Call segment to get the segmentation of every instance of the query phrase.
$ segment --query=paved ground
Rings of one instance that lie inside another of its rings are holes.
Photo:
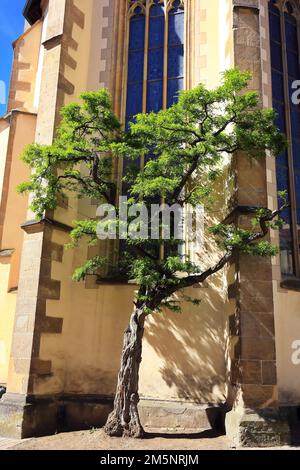
[[[218,435],[211,431],[205,432],[198,435],[188,436],[158,436],[154,437],[150,436],[144,440],[140,440],[112,438],[107,437],[102,430],[91,430],[58,434],[53,436],[21,441],[14,441],[0,438],[0,450],[90,450],[118,450],[122,451],[131,450],[224,450],[230,450],[228,439],[222,435]],[[273,448],[273,450],[286,450],[290,448],[283,447],[281,448]],[[293,450],[300,450],[300,448],[293,448]]]
[[[5,450],[11,449],[12,448],[21,442],[16,440],[3,438],[0,437],[0,451]]]
[[[229,445],[226,436],[219,436],[213,433],[209,432],[204,433],[190,437],[171,437],[151,437],[141,440],[110,438],[104,434],[103,430],[91,430],[58,434],[53,436],[34,439],[30,439],[17,443],[9,447],[15,450],[121,450],[205,450],[229,450]]]

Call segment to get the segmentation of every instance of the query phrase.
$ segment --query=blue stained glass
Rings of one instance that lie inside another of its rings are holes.
[[[179,8],[181,2],[177,1],[172,4],[174,8],[169,11],[168,20],[168,78],[167,101],[167,106],[169,107],[177,101],[179,91],[183,90],[184,84],[183,76],[184,78],[184,11]]]
[[[300,224],[300,115],[299,106],[292,105],[291,96],[295,91],[292,86],[292,81],[299,79],[299,59],[298,38],[297,23],[295,17],[291,14],[293,10],[289,7],[289,13],[285,13],[284,21],[286,44],[285,43],[288,74],[288,89],[290,109],[293,167],[294,165],[296,205],[293,209],[297,219],[297,223]],[[285,115],[285,100],[282,92],[283,88],[282,77],[276,70],[282,72],[282,56],[281,45],[280,20],[277,9],[270,5],[270,28],[272,72],[272,86],[274,103],[273,105],[279,114],[277,121],[277,125],[284,131]],[[287,225],[280,232],[281,267],[284,274],[294,274],[292,234],[291,227],[291,210],[287,209],[281,215]],[[289,167],[287,151],[277,157],[277,182],[278,190],[289,190],[289,179],[291,175]]]
[[[277,7],[276,8],[277,0],[270,0],[269,3],[269,12],[279,16],[280,13]]]
[[[173,47],[169,48],[168,63],[168,77],[171,78],[182,77],[184,74],[184,47],[182,44],[181,46]]]
[[[135,115],[142,111],[143,93],[144,58],[145,30],[145,19],[144,15],[138,15],[132,17],[130,21],[129,45],[128,60],[127,92],[126,117],[126,125],[128,128],[128,123],[133,117]],[[135,11],[140,10],[138,7]]]
[[[291,114],[292,130],[292,134],[293,140],[295,139],[300,140],[300,114],[299,110],[295,111],[292,111]]]
[[[140,16],[136,17],[132,17],[130,24],[129,47],[130,50],[137,49],[144,49],[145,26],[145,17],[143,16]]]
[[[127,99],[126,116],[129,118],[141,112],[142,112],[143,89],[143,84],[141,83],[131,83],[133,84],[128,84],[127,93]]]
[[[278,159],[277,162],[277,190],[280,191],[284,191],[288,190],[289,186],[289,172],[287,167],[284,167],[278,164]],[[285,221],[286,223],[290,224],[291,218],[289,209],[287,209],[281,216]],[[279,205],[283,202],[279,201]]]
[[[162,47],[164,44],[164,17],[160,17],[156,18],[151,18],[149,30],[149,48],[158,47]]]
[[[273,105],[273,107],[277,114],[276,118],[276,122],[275,120],[277,126],[280,130],[281,132],[285,132],[285,109],[283,104],[280,104],[276,102],[274,102]]]
[[[181,1],[179,0],[173,0],[173,5],[172,3],[173,10],[177,11],[180,7],[182,9],[181,5]]]
[[[169,30],[168,37],[169,45],[174,45],[183,44],[184,42],[184,14],[181,10],[179,14],[172,14],[172,10],[169,16]]]
[[[163,4],[158,1],[160,0],[155,0],[154,5],[151,7],[150,12],[150,17],[160,16],[164,16],[164,8]]]
[[[296,171],[300,171],[300,141],[294,141],[293,144],[293,157],[294,167]],[[298,191],[300,191],[300,188],[298,188]]]
[[[277,164],[277,185],[278,191],[282,191],[287,189],[289,185],[289,174],[288,169],[287,167],[283,167]]]
[[[300,172],[295,171],[295,184],[296,200],[297,214],[298,218],[297,222],[300,223],[299,215],[300,207]]]
[[[177,102],[178,97],[178,93],[184,88],[184,82],[183,78],[175,78],[177,79],[172,79],[168,80],[168,87],[167,106],[169,107],[176,102]]]
[[[273,107],[278,114],[276,120],[276,124],[282,132],[286,132],[285,117],[286,113],[283,74],[282,42],[281,33],[281,20],[279,14],[279,10],[274,6],[274,2],[269,2],[269,17],[272,78]],[[294,273],[291,222],[291,210],[287,209],[280,215],[284,220],[286,225],[280,232],[281,271],[285,274],[290,275]],[[277,189],[283,191],[289,191],[289,181],[290,175],[287,149],[279,155],[276,160]],[[286,22],[286,38],[288,42],[287,51],[288,73],[291,81],[291,77],[298,74],[298,65],[293,50],[295,50],[294,33],[294,26]],[[293,131],[293,144],[296,142],[295,137],[300,137],[300,120],[298,120],[300,113],[293,110],[291,114],[292,127]],[[289,93],[293,92],[290,82]],[[279,206],[283,201],[279,201]]]
[[[276,157],[276,165],[286,166],[287,168],[288,164],[288,156],[287,151],[284,151]]]
[[[298,57],[298,53],[295,53],[288,50],[287,53],[288,72],[289,76],[294,78],[295,79],[299,79],[299,68]]]
[[[150,8],[149,31],[148,65],[147,97],[147,112],[157,112],[163,108],[163,85],[164,63],[164,45],[165,25],[165,21],[163,5],[156,0],[155,4]]]
[[[280,217],[284,220],[286,224],[290,225],[291,223],[291,213],[289,209],[287,209],[282,212]],[[290,235],[291,231],[290,229],[286,229],[285,232],[287,231]],[[278,203],[278,205],[282,204],[282,202],[279,198]],[[283,234],[280,231],[281,235]]]
[[[156,81],[148,82],[147,97],[147,112],[157,112],[161,110],[163,105],[163,80],[158,80],[160,81]]]
[[[282,50],[281,45],[272,41],[271,42],[271,60],[272,68],[277,70],[281,72],[283,71],[282,54]]]
[[[163,48],[154,48],[156,49],[151,49],[149,50],[148,59],[148,80],[152,80],[161,79],[163,78],[163,72],[164,52]]]
[[[138,51],[129,51],[128,58],[128,81],[129,83],[134,82],[139,82],[143,81],[144,66],[144,53],[143,49]]]
[[[135,8],[135,14],[130,21],[129,41],[128,62],[127,89],[126,111],[125,128],[128,131],[130,123],[134,121],[134,116],[143,111],[142,107],[143,99],[144,60],[145,34],[145,18],[140,7]],[[130,165],[139,166],[139,159],[133,162],[127,158],[124,158],[123,166],[124,164],[123,172],[125,174]],[[128,194],[130,186],[128,183],[123,183],[123,194]]]
[[[276,96],[276,98],[279,102],[280,101],[284,102],[284,92],[283,75],[280,73],[274,70],[272,72],[272,84],[273,96]]]
[[[287,48],[296,52],[298,51],[298,45],[297,28],[296,24],[292,24],[288,21],[286,21],[285,24],[286,40],[287,44]]]
[[[272,41],[277,41],[275,42],[281,43],[281,32],[280,17],[272,12],[271,14],[270,12],[270,28],[271,32],[270,36]],[[278,12],[277,8],[276,9]]]

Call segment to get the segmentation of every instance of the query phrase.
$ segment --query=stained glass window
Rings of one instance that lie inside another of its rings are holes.
[[[285,223],[280,235],[281,268],[284,275],[300,277],[299,243],[300,235],[300,106],[292,101],[293,82],[300,79],[298,33],[298,25],[293,5],[289,2],[284,2],[280,0],[271,0],[269,4],[269,17],[272,83],[273,106],[277,113],[277,123],[280,130],[286,134],[289,142],[287,150],[277,157],[276,168],[278,190],[287,190],[291,204],[291,209],[286,210],[282,215]]]
[[[180,6],[180,0],[173,1],[173,6],[168,14],[168,78],[167,101],[167,105],[171,106],[175,101],[179,91],[183,89],[184,85],[184,12]]]
[[[127,82],[125,114],[125,125],[127,129],[136,114],[143,112],[157,112],[170,106],[177,100],[178,94],[184,87],[184,39],[185,29],[184,0],[128,0],[128,39]],[[153,157],[150,152],[143,159],[133,162],[125,158],[123,162],[123,176],[130,166],[140,167]],[[122,189],[122,195],[128,194],[130,185],[123,182]],[[161,203],[159,197],[152,202]],[[155,253],[158,257],[160,253]]]
[[[128,64],[125,120],[126,128],[137,113],[144,112],[157,112],[171,105],[176,101],[179,91],[184,88],[184,5],[182,0],[139,0],[129,1]]]

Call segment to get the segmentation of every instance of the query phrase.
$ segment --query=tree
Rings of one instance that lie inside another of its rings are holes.
[[[117,183],[111,176],[117,160],[122,157],[133,164],[128,165],[123,180],[127,184],[129,198],[125,204],[128,211],[136,204],[149,208],[153,202],[163,200],[164,204],[180,206],[203,204],[214,197],[214,184],[224,171],[225,159],[239,151],[253,159],[264,158],[267,149],[275,156],[285,147],[285,140],[274,124],[275,114],[272,110],[260,108],[258,94],[247,89],[251,75],[233,68],[223,74],[220,86],[211,91],[200,84],[194,90],[181,92],[177,104],[158,113],[140,114],[134,118],[127,133],[122,131],[122,126],[112,111],[109,93],[105,90],[81,94],[81,104],[70,104],[61,109],[62,120],[52,146],[29,145],[22,158],[33,170],[31,178],[19,187],[19,191],[33,193],[32,208],[39,219],[44,213],[57,207],[58,195],[73,192],[79,197],[93,198],[103,202],[115,204]],[[260,256],[274,256],[278,250],[265,239],[269,229],[283,226],[278,214],[288,205],[282,193],[283,205],[278,211],[272,211],[267,208],[247,208],[252,217],[252,227],[246,229],[223,223],[210,227],[210,236],[217,238],[222,253],[218,262],[208,268],[179,254],[177,246],[183,243],[172,231],[168,241],[163,238],[163,222],[160,222],[159,238],[155,239],[140,236],[124,239],[119,268],[128,279],[135,279],[139,286],[133,305],[133,310],[124,338],[120,369],[113,410],[104,429],[109,435],[142,437],[143,433],[138,411],[139,394],[138,388],[145,318],[165,307],[175,311],[180,310],[172,295],[177,294],[186,297],[184,289],[205,280],[219,271],[238,253]],[[97,232],[99,228],[110,231],[112,227],[125,229],[118,206],[114,218],[76,220],[71,235],[71,245],[75,247],[86,239],[89,244],[99,243]],[[76,270],[73,279],[80,281],[90,274],[100,274],[102,268],[110,262],[98,255]],[[142,156],[145,162],[143,170],[134,162]],[[129,216],[127,224],[134,222]],[[142,223],[136,222],[140,229]]]

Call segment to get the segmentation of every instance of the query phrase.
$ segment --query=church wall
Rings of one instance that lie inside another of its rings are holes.
[[[14,109],[25,109],[28,111],[35,111],[34,106],[34,97],[39,55],[42,23],[38,21],[31,27],[26,30],[13,44],[14,50],[14,55],[9,93],[8,102],[8,112]]]
[[[62,334],[41,334],[40,359],[44,361],[51,359],[51,374],[35,377],[34,392],[38,394],[58,393],[112,396],[114,392],[122,343],[122,334],[131,312],[134,286],[120,285],[105,285],[97,286],[93,280],[78,285],[71,281],[71,272],[86,259],[86,248],[73,251],[64,249],[62,261],[51,261],[51,279],[60,282],[60,300],[47,300],[47,316],[61,317],[63,321]],[[226,311],[232,311],[227,305],[227,293],[224,274],[222,272],[203,289],[193,289],[193,295],[203,299],[201,306],[197,308],[186,305],[181,316],[170,313],[155,316],[147,321],[141,377],[141,395],[144,399],[219,403],[225,401],[227,386],[227,372],[224,358],[227,347],[227,322]],[[113,1],[95,2],[89,1],[83,5],[79,2],[74,2],[74,15],[66,18],[65,28],[69,37],[67,50],[63,49],[60,70],[64,93],[58,96],[59,103],[66,103],[77,98],[80,92],[106,85],[113,91],[112,75],[119,65],[113,60],[114,44],[110,36],[113,30]],[[191,20],[199,34],[190,40],[193,51],[193,60],[189,62],[191,81],[190,86],[194,86],[201,79],[216,85],[219,79],[219,74],[230,60],[229,34],[224,46],[220,49],[221,38],[213,34],[223,17],[224,9],[219,11],[215,2],[213,10],[205,0],[199,10],[199,2],[192,2],[195,13]],[[55,219],[70,225],[75,218],[80,218],[81,214],[94,214],[96,207],[87,202],[78,201],[70,194],[66,207],[60,207],[55,213]],[[52,235],[51,242],[63,246],[68,240],[68,235],[56,229]],[[218,55],[216,66],[211,66]],[[100,32],[99,23],[105,27]],[[123,27],[118,23],[118,33]],[[116,13],[115,24],[119,18]],[[184,381],[187,385],[184,391]]]
[[[1,117],[0,122],[0,194],[1,196],[0,203],[3,197],[3,192],[2,194],[3,189],[5,174],[6,161],[7,149],[9,137],[10,130],[9,125],[9,121]]]
[[[7,292],[7,288],[9,280],[10,270],[10,257],[5,258],[1,256],[0,263],[0,303],[1,307],[0,320],[0,385],[7,385],[8,368],[11,345],[14,316],[16,301],[16,292],[10,293]]]
[[[0,383],[6,383],[14,310],[17,311],[12,344],[7,401],[22,398],[43,411],[36,413],[37,424],[31,419],[24,426],[24,436],[57,430],[59,419],[66,420],[59,426],[72,428],[101,424],[110,409],[115,388],[122,344],[122,335],[131,311],[135,285],[117,284],[97,284],[94,276],[77,285],[71,280],[72,272],[94,251],[83,246],[75,251],[64,248],[74,219],[95,215],[96,205],[69,194],[56,211],[45,214],[50,221],[26,226],[17,304],[15,292],[7,294],[7,286],[17,287],[18,269],[11,269],[13,257],[3,255],[0,259],[0,300],[5,309],[0,315]],[[207,404],[234,403],[239,388],[244,407],[261,408],[268,406],[299,404],[299,364],[292,361],[295,341],[299,341],[299,292],[282,289],[279,259],[258,261],[241,256],[236,265],[232,264],[202,286],[195,286],[189,293],[203,301],[198,308],[184,303],[182,315],[166,312],[149,317],[146,322],[140,385],[143,424],[148,422],[154,407],[157,418],[156,425],[163,429],[176,426],[177,404],[197,405],[191,412],[197,418],[193,421],[189,413],[180,416],[182,427],[199,427],[199,415],[194,410]],[[45,13],[49,4],[46,22],[39,21],[15,43],[15,61],[10,94],[10,105],[32,108],[34,95],[39,98],[36,135],[36,141],[43,144],[51,144],[60,118],[59,113],[61,106],[77,99],[82,91],[96,90],[104,86],[110,89],[115,112],[124,122],[124,104],[126,64],[125,0],[45,0],[42,4]],[[267,0],[186,0],[186,57],[185,84],[188,89],[202,81],[209,87],[217,86],[222,72],[235,64],[252,72],[254,76],[251,87],[261,92],[263,106],[271,106],[271,84],[268,41]],[[244,158],[239,159],[234,181],[229,160],[225,176],[215,187],[220,196],[210,215],[206,214],[206,226],[221,220],[231,199],[233,185],[237,183],[239,205],[267,203],[272,210],[276,207],[276,176],[274,159],[268,156],[265,162],[252,162],[252,167]],[[199,255],[206,264],[218,259],[219,252],[207,236],[203,247],[188,247],[194,257]],[[19,124],[15,155],[21,150],[20,145],[33,131],[33,117],[18,116]],[[5,228],[6,241],[11,241],[16,234],[9,223]],[[38,56],[40,60],[40,94],[34,80],[38,66]],[[20,224],[22,212],[20,204],[15,212],[15,225]],[[168,403],[171,407],[171,420],[163,413]],[[16,160],[14,170],[17,175],[23,173]],[[8,133],[5,128],[0,137],[4,144]],[[272,232],[271,240],[278,244],[278,236]],[[42,28],[43,55],[39,54]],[[108,247],[102,244],[99,249],[108,252]],[[10,208],[15,203],[11,191]],[[27,219],[32,219],[34,215],[28,212]],[[238,222],[247,223],[241,216]],[[23,421],[23,408],[19,415]],[[12,188],[16,182],[12,176]]]
[[[15,314],[16,296],[19,278],[20,261],[23,239],[23,233],[20,226],[26,219],[26,214],[28,201],[27,197],[18,196],[16,189],[18,184],[28,178],[29,172],[28,168],[20,161],[20,156],[26,144],[31,143],[34,139],[36,116],[31,114],[19,112],[13,112],[8,119],[10,125],[3,131],[7,144],[0,148],[5,151],[2,157],[5,164],[5,174],[1,205],[0,240],[0,268],[1,272],[0,291],[0,383],[7,384],[7,378],[13,327]]]
[[[56,412],[62,402],[75,427],[85,424],[80,420],[89,405],[95,411],[91,421],[97,421],[98,405],[108,411],[115,388],[122,344],[122,335],[131,311],[135,286],[122,284],[97,284],[94,276],[78,285],[71,280],[72,272],[86,260],[88,253],[87,247],[67,251],[68,233],[74,219],[95,215],[96,207],[89,201],[79,201],[70,193],[67,200],[61,202],[57,210],[46,215],[51,221],[60,222],[60,226],[46,223],[26,229],[21,276],[21,288],[18,299],[13,351],[10,368],[9,392],[43,400],[47,398]],[[182,315],[166,312],[147,318],[141,372],[141,403],[192,403],[200,405],[225,403],[231,393],[230,360],[240,348],[239,337],[228,330],[237,308],[237,283],[236,266],[230,265],[203,286],[196,286],[189,291],[203,302],[197,307],[184,303]],[[50,0],[46,32],[36,136],[36,141],[45,144],[51,143],[58,123],[61,106],[77,99],[82,91],[95,90],[106,85],[110,89],[115,111],[122,121],[122,95],[124,91],[124,46],[125,24],[124,1],[104,0]],[[232,1],[186,0],[188,55],[186,62],[186,87],[192,87],[201,81],[212,88],[219,83],[220,73],[234,64]],[[284,299],[274,294],[277,329],[279,385],[282,397],[286,383],[295,396],[298,385],[294,367],[287,366],[288,357],[285,338],[298,328],[297,307],[299,299],[297,293],[287,293],[292,313],[288,325],[283,323],[281,310]],[[241,64],[255,64],[253,87],[260,89],[260,62],[257,35],[257,15],[242,6],[238,18],[240,30],[236,32],[236,54],[241,60]],[[256,164],[254,173],[244,162],[239,169],[240,203],[247,204],[253,196],[248,186],[253,184],[255,195],[265,202],[265,168]],[[225,217],[224,205],[229,202],[231,194],[230,166],[228,161],[228,172],[216,187],[220,196],[211,215],[206,215],[206,226]],[[253,391],[259,390],[253,400],[263,400],[260,387],[262,378],[251,375],[252,360],[245,359],[243,367],[250,367],[244,378],[249,400],[252,399]],[[212,262],[211,253],[217,260],[219,254],[214,244],[206,237],[204,247],[194,247],[194,257],[199,252],[204,262]],[[274,169],[267,159],[268,191],[274,202]],[[245,290],[251,280],[250,265],[245,264],[240,276]],[[245,331],[243,341],[255,347],[253,331]],[[271,384],[263,384],[267,392],[275,390],[276,379],[270,377]],[[272,302],[268,291],[268,314],[272,322]],[[251,29],[255,29],[254,48],[251,42]],[[249,41],[242,34],[246,27]],[[263,362],[259,357],[259,375]],[[1,275],[5,278],[7,272],[5,267]],[[273,355],[269,365],[274,368]]]

